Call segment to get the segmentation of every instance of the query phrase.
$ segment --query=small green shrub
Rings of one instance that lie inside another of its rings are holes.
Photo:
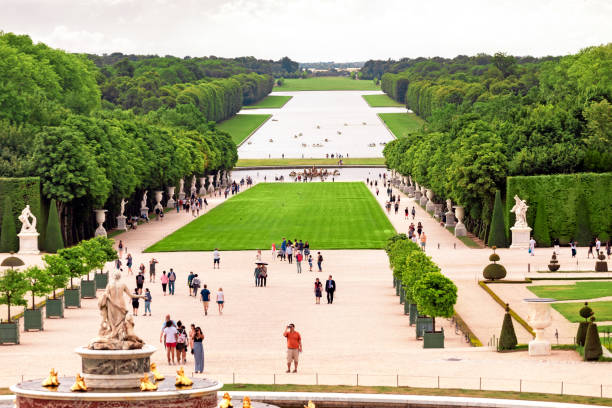
[[[506,270],[504,266],[495,262],[500,260],[499,255],[495,253],[496,246],[493,246],[492,248],[494,252],[489,256],[489,260],[493,262],[485,267],[483,271],[483,277],[488,280],[496,280],[503,279],[507,274]]]
[[[506,311],[503,322],[500,336],[498,349],[499,351],[506,350],[510,350],[515,349],[518,343],[515,331],[513,325],[512,318],[510,314],[510,309],[508,304],[506,304]]]

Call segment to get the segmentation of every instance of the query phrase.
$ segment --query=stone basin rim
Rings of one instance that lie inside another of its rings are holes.
[[[138,357],[145,357],[151,355],[158,349],[150,344],[146,344],[140,349],[118,350],[98,350],[90,349],[85,346],[81,346],[74,349],[75,353],[81,356],[91,358],[107,358]]]
[[[529,303],[552,303],[557,301],[557,299],[553,298],[526,298],[522,301]]]

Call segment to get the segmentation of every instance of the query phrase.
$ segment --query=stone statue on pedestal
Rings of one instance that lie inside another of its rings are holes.
[[[194,196],[195,196],[197,191],[196,184],[196,176],[194,175],[193,174],[192,178],[190,190],[191,195]]]
[[[22,210],[21,214],[18,218],[19,221],[22,222],[22,227],[20,233],[32,232],[36,232],[36,226],[37,220],[31,211],[29,205],[25,205],[27,206]],[[31,217],[32,221],[29,221]]]
[[[515,213],[516,219],[514,226],[510,228],[512,235],[512,241],[510,248],[526,249],[528,248],[532,229],[527,225],[526,215],[528,207],[526,201],[521,199],[516,195],[514,195],[515,204],[510,211],[511,212]]]
[[[526,214],[528,207],[525,200],[521,200],[517,195],[514,196],[515,204],[510,211],[515,213],[516,220],[514,226],[515,227],[528,227],[526,219]]]
[[[145,190],[141,203],[141,207],[142,209],[147,208],[147,197],[148,191]]]
[[[18,235],[19,239],[19,254],[39,254],[40,252],[38,248],[38,238],[40,234],[36,230],[37,219],[31,211],[29,205],[27,205],[22,211],[18,219],[22,224],[20,232]]]
[[[125,206],[128,202],[127,200],[123,199],[122,198],[120,205],[120,216],[124,216]]]

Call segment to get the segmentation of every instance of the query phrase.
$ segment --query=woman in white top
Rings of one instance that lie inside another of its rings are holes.
[[[224,294],[222,288],[219,288],[217,294],[217,301],[219,313],[221,315],[223,310],[224,302]]]

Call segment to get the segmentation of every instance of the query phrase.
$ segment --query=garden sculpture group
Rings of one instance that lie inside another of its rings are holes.
[[[38,240],[39,234],[36,230],[36,225],[37,221],[36,218],[31,211],[29,205],[27,205],[22,211],[18,219],[22,224],[21,232],[18,235],[20,243],[19,244],[19,254],[39,254],[40,252],[38,248]]]
[[[514,226],[509,229],[512,231],[512,243],[510,248],[524,249],[528,248],[532,229],[527,225],[526,215],[528,206],[525,200],[521,200],[516,194],[514,197],[515,204],[510,211],[515,214],[516,220]]]

